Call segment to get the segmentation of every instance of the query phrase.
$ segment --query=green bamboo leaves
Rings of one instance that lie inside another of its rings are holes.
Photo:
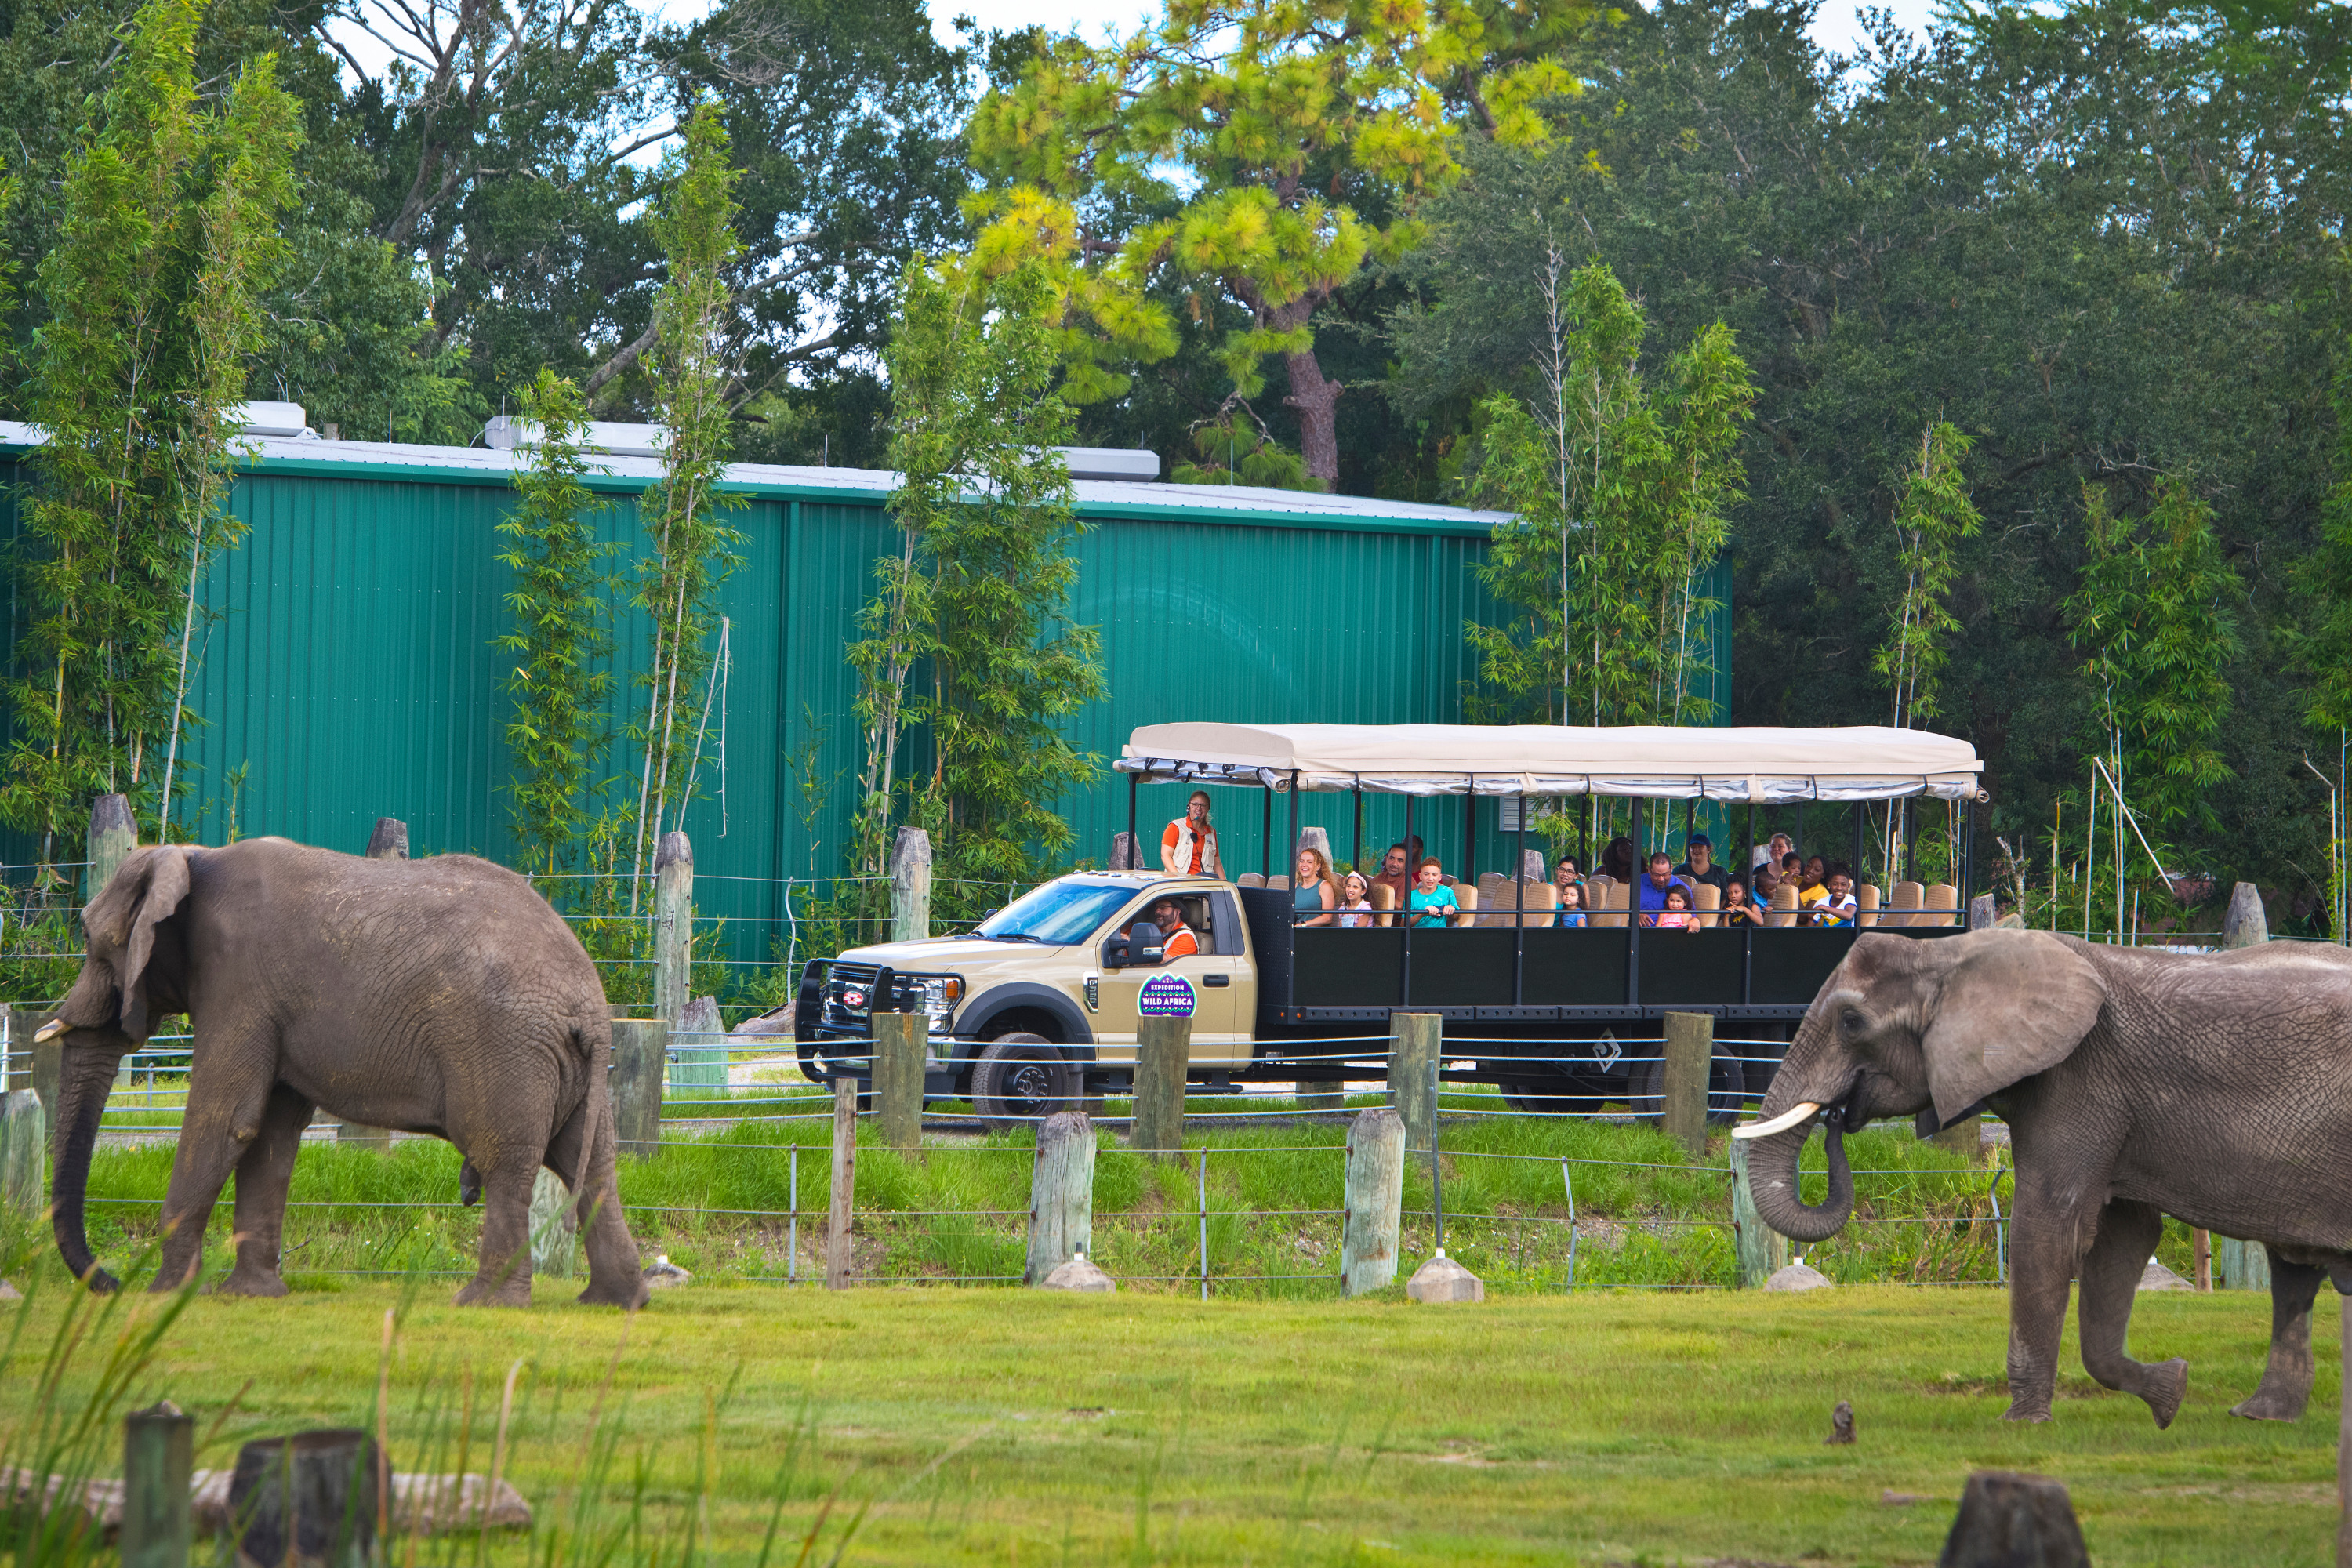
[[[953,878],[1020,881],[1065,858],[1072,834],[1054,802],[1092,775],[1094,762],[1063,739],[1055,723],[1102,694],[1098,633],[1066,619],[1077,566],[1066,545],[1077,522],[1066,466],[1055,447],[1069,442],[1073,411],[1053,388],[1059,359],[1055,288],[1040,266],[1023,265],[994,279],[934,268],[919,257],[903,276],[898,327],[888,354],[894,416],[890,461],[900,476],[889,505],[899,531],[898,550],[877,563],[877,594],[860,616],[865,636],[849,647],[865,742],[855,854],[865,875],[880,874],[895,815],[930,829]],[[926,724],[932,755],[929,780],[902,777],[900,750],[908,728]]]
[[[1740,496],[1743,468],[1734,448],[1755,396],[1748,368],[1724,326],[1711,325],[1668,362],[1653,389],[1637,363],[1647,321],[1605,264],[1566,273],[1557,247],[1538,280],[1547,332],[1536,356],[1544,391],[1535,406],[1501,394],[1479,405],[1485,426],[1475,500],[1515,514],[1496,528],[1480,577],[1507,615],[1500,626],[1466,625],[1465,637],[1476,653],[1483,689],[1472,702],[1482,720],[1595,724],[1685,723],[1710,717],[1692,679],[1700,670],[1696,619],[1716,606],[1698,594],[1697,581],[1728,540],[1728,510]]]
[[[514,767],[509,811],[522,869],[532,875],[552,875],[571,868],[592,820],[585,793],[609,739],[602,713],[614,679],[604,661],[613,648],[605,595],[614,584],[603,563],[619,547],[598,537],[593,495],[583,479],[592,467],[583,446],[588,422],[585,398],[572,381],[544,368],[523,396],[523,414],[536,436],[530,464],[514,478],[520,503],[497,528],[507,544],[496,558],[514,573],[514,585],[505,596],[515,624],[495,645],[516,658],[503,685],[516,703],[506,734]]]
[[[43,837],[44,858],[77,840],[82,806],[93,793],[121,791],[152,825],[142,836],[170,839],[193,641],[203,613],[195,594],[207,553],[234,542],[242,528],[223,510],[248,368],[266,325],[259,301],[285,258],[278,219],[292,200],[291,160],[301,139],[298,109],[278,84],[274,55],[251,59],[209,104],[200,98],[193,65],[203,0],[150,0],[131,22],[113,86],[95,101],[62,183],[63,235],[36,272],[49,320],[37,334],[28,406],[46,440],[33,460],[40,481],[26,510],[19,588],[30,601],[16,677],[5,688],[15,723],[0,788],[0,817]]]
[[[1937,681],[1948,658],[1948,638],[1961,627],[1948,607],[1948,595],[1958,573],[1955,545],[1978,534],[1980,519],[1970,500],[1960,466],[1972,443],[1951,424],[1937,421],[1923,430],[1916,460],[1899,476],[1895,527],[1901,546],[1897,564],[1905,584],[1892,608],[1887,640],[1874,656],[1873,667],[1892,690],[1892,726],[1918,728],[1941,711]]]

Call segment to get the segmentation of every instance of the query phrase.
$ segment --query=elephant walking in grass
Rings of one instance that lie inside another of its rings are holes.
[[[185,1013],[194,1034],[185,1114],[162,1215],[164,1238],[152,1289],[173,1289],[198,1273],[208,1217],[234,1170],[236,1266],[217,1288],[226,1294],[278,1296],[282,1218],[300,1136],[317,1107],[355,1122],[442,1136],[458,1147],[487,1189],[478,1268],[457,1302],[526,1305],[530,1298],[529,1215],[536,1173],[543,1165],[571,1186],[591,1270],[581,1301],[635,1307],[646,1300],[637,1248],[625,1225],[616,1190],[614,1127],[607,1080],[609,1017],[598,973],[570,929],[522,878],[477,858],[453,855],[412,861],[358,858],[264,837],[217,849],[166,845],[131,853],[85,911],[86,963],[38,1038],[61,1037],[53,1226],[67,1267],[101,1292],[117,1284],[92,1258],[83,1216],[92,1151],[117,1067],[164,1016]]]
[[[2323,1278],[2352,1294],[2352,953],[2332,946],[2273,944],[2219,955],[2181,955],[2097,945],[2053,933],[1993,930],[1929,942],[1864,933],[1811,1005],[1748,1137],[1757,1209],[1773,1229],[1804,1243],[1826,1240],[1847,1222],[1854,1194],[1841,1135],[1877,1117],[1916,1115],[1924,1136],[1989,1103],[2009,1122],[2016,1170],[2012,1226],[2009,1419],[2048,1420],[2069,1285],[2078,1278],[2081,1358],[2095,1381],[2141,1396],[2162,1428],[2173,1419],[2187,1390],[2186,1361],[2142,1363],[2126,1353],[2126,1331],[2137,1285],[2168,1215],[2219,1234],[2264,1243],[2273,1261],[2273,1340],[2262,1384],[2232,1413],[2253,1419],[2299,1419],[2313,1384],[2309,1314]],[[1823,1205],[1801,1202],[1798,1159],[1815,1117],[1825,1112],[1829,1185]]]

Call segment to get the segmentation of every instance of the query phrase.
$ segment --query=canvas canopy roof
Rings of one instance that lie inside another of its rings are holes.
[[[1235,784],[1326,791],[1364,790],[1416,795],[1601,795],[1745,802],[1846,801],[1921,796],[1957,800],[1976,796],[1981,765],[1969,742],[1938,734],[1895,728],[1626,727],[1170,723],[1134,730],[1114,768],[1150,780]]]

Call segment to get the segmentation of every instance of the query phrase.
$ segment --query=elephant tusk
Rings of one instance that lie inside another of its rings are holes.
[[[35,1043],[44,1043],[55,1038],[68,1030],[68,1025],[63,1019],[53,1018],[39,1028],[33,1037]]]
[[[1749,1140],[1780,1133],[1802,1123],[1819,1112],[1822,1107],[1817,1102],[1801,1102],[1785,1112],[1769,1121],[1733,1129],[1730,1135],[1734,1139]]]

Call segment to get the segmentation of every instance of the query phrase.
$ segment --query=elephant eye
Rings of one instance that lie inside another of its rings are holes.
[[[1859,1012],[1848,1008],[1842,1016],[1841,1023],[1843,1029],[1850,1033],[1859,1033],[1864,1028],[1864,1019]]]

